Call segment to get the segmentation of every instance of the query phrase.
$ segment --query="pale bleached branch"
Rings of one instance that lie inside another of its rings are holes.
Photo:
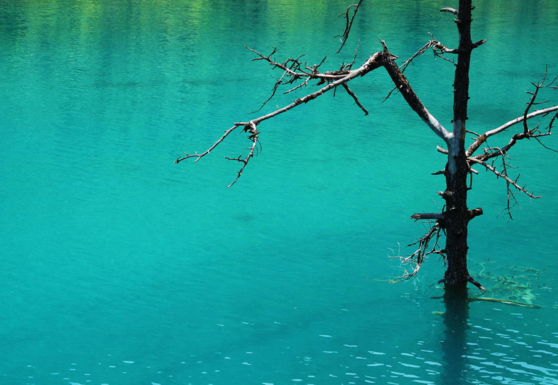
[[[535,111],[525,116],[521,116],[506,123],[492,130],[486,132],[482,135],[485,135],[485,139],[500,133],[517,124],[522,122],[526,119],[531,119],[538,116],[542,116],[550,114],[551,112],[558,111],[558,105],[551,107]],[[472,144],[467,151],[467,155],[471,155],[468,150],[472,148]]]
[[[525,187],[518,184],[519,175],[516,179],[511,179],[508,170],[512,167],[509,163],[509,151],[521,140],[534,138],[545,148],[558,152],[544,144],[541,140],[542,137],[551,135],[552,127],[555,120],[558,116],[558,106],[551,107],[533,112],[529,110],[534,106],[548,102],[546,101],[540,102],[536,99],[540,96],[541,89],[551,87],[556,82],[556,78],[547,82],[547,72],[545,72],[542,80],[538,83],[531,83],[536,89],[532,92],[528,92],[530,96],[529,100],[525,109],[523,115],[495,129],[488,131],[481,135],[476,134],[477,138],[466,151],[469,165],[476,163],[480,164],[500,178],[504,179],[506,184],[507,200],[506,206],[504,210],[509,218],[513,219],[512,212],[512,208],[519,204],[515,195],[517,191],[526,195],[533,199],[540,198],[527,190]],[[488,144],[488,138],[501,133],[505,131],[509,128],[522,122],[523,128],[522,132],[518,133],[512,135],[508,143],[501,147],[496,147]],[[552,113],[556,113],[550,120],[548,126],[541,131],[540,124],[533,128],[529,128],[528,120],[540,116],[546,116]],[[495,165],[495,159],[501,158],[501,167],[499,171]],[[483,154],[473,156],[472,154],[479,149],[483,145]],[[492,164],[486,162],[492,159]]]
[[[287,91],[286,91],[282,94],[288,94],[293,92],[301,88],[302,88],[306,87],[311,79],[309,76],[304,82]]]
[[[538,133],[539,127],[530,130],[528,126],[528,121],[533,118],[540,116],[546,116],[558,110],[558,105],[531,112],[530,111],[533,106],[544,104],[548,102],[548,100],[540,102],[537,100],[540,90],[547,88],[555,89],[554,85],[558,81],[558,76],[549,81],[547,76],[549,72],[546,70],[542,79],[539,83],[531,83],[535,88],[534,92],[529,91],[527,92],[530,96],[529,100],[522,116],[509,121],[502,125],[494,129],[487,131],[483,134],[478,136],[474,142],[469,147],[466,152],[467,156],[470,156],[484,144],[489,137],[502,133],[516,124],[523,123],[523,135],[528,138],[544,136],[547,135]],[[551,134],[552,126],[558,115],[557,113],[550,121],[550,122],[546,129],[547,134]]]
[[[400,281],[412,278],[419,272],[422,264],[429,255],[436,254],[445,257],[444,252],[439,245],[439,241],[441,234],[442,226],[437,222],[435,222],[426,234],[416,241],[408,245],[409,246],[418,245],[416,250],[410,255],[406,257],[399,256],[391,257],[400,259],[402,265],[410,265],[412,268],[411,272],[405,269],[404,274],[395,281]],[[431,247],[430,245],[433,240],[434,244]]]
[[[457,9],[446,7],[441,9],[440,12],[446,12],[451,13],[457,16],[459,15],[459,13]]]

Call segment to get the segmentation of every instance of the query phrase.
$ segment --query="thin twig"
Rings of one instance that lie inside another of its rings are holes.
[[[346,20],[346,25],[343,33],[334,37],[341,37],[341,45],[336,54],[340,52],[344,46],[348,39],[354,21],[357,13],[361,5],[364,0],[360,0],[358,4],[353,4],[348,7],[345,12],[339,15],[338,17],[345,16]],[[354,8],[352,16],[349,16],[349,13],[352,8]]]
[[[536,196],[529,192],[523,187],[517,184],[517,178],[515,181],[511,179],[503,173],[499,172],[496,168],[485,162],[481,160],[475,158],[469,157],[468,160],[474,163],[480,164],[493,173],[498,177],[502,178],[518,190],[533,199],[538,199],[542,196]]]
[[[406,257],[398,257],[401,261],[402,264],[407,264],[412,266],[412,271],[405,270],[404,274],[396,280],[406,280],[416,275],[419,271],[423,262],[424,262],[427,256],[431,254],[435,254],[444,256],[444,254],[440,247],[439,242],[442,227],[437,221],[429,230],[427,233],[416,241],[408,245],[409,246],[418,245],[418,248],[410,255]],[[432,240],[434,240],[434,244],[431,248],[429,245]]]
[[[361,109],[364,113],[366,115],[370,114],[369,113],[363,105],[359,102],[358,98],[349,87],[345,82],[343,85],[344,88],[347,92],[353,99],[355,102]]]

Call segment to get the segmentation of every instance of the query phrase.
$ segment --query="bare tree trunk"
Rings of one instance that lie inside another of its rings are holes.
[[[445,251],[447,259],[447,269],[444,277],[444,281],[446,288],[460,288],[466,286],[469,279],[469,275],[467,267],[467,256],[468,246],[467,241],[469,216],[467,206],[467,188],[466,184],[467,174],[467,165],[464,158],[460,154],[455,161],[457,165],[455,172],[446,171],[447,188],[444,194],[444,198],[446,201],[446,210],[444,214],[444,224],[446,232],[446,244]]]
[[[473,48],[470,31],[472,6],[470,0],[460,0],[456,21],[459,32],[458,60],[455,73],[454,90],[454,105],[453,136],[449,142],[448,162],[445,170],[446,182],[446,190],[443,194],[446,204],[446,209],[444,215],[444,225],[447,234],[445,251],[447,258],[447,268],[444,279],[446,288],[458,289],[466,286],[470,278],[467,267],[468,235],[468,223],[471,218],[467,205],[467,179],[469,168],[465,151],[465,140],[467,113],[469,94],[469,75],[470,59]]]
[[[506,209],[511,218],[510,210],[514,200],[514,192],[518,191],[533,199],[538,198],[518,182],[519,175],[514,179],[509,177],[507,154],[514,145],[524,139],[535,138],[544,148],[551,149],[540,141],[543,137],[551,135],[552,126],[558,121],[558,105],[531,112],[531,107],[547,102],[537,99],[543,89],[558,90],[558,77],[548,79],[546,70],[542,81],[532,84],[535,88],[534,92],[528,92],[531,96],[523,115],[481,135],[472,133],[477,136],[473,143],[466,149],[465,144],[469,94],[469,70],[472,51],[487,42],[483,39],[473,43],[471,38],[472,0],[459,0],[459,9],[444,8],[440,11],[454,14],[459,34],[459,45],[457,49],[449,48],[433,38],[400,66],[396,62],[397,57],[390,52],[385,42],[380,40],[384,50],[372,54],[360,67],[354,69],[358,48],[351,64],[344,63],[335,71],[321,71],[321,67],[326,61],[326,57],[318,64],[311,66],[301,60],[302,56],[281,62],[275,60],[276,48],[267,56],[249,47],[257,56],[252,60],[268,62],[271,68],[283,70],[282,74],[273,87],[270,97],[261,105],[260,110],[272,99],[281,86],[288,86],[287,94],[304,88],[313,80],[322,88],[298,98],[288,105],[247,121],[236,122],[228,129],[204,152],[187,153],[177,159],[176,163],[192,158],[198,161],[208,155],[235,131],[243,131],[251,143],[244,155],[225,158],[241,164],[236,178],[228,187],[236,184],[259,147],[260,125],[266,121],[309,102],[337,88],[345,90],[359,108],[367,115],[368,111],[349,87],[348,83],[380,68],[385,68],[395,86],[388,94],[384,100],[397,90],[425,124],[447,145],[447,149],[438,146],[438,151],[449,155],[445,170],[434,174],[444,174],[446,179],[446,190],[440,194],[446,202],[442,213],[415,213],[410,217],[415,220],[429,221],[431,226],[425,235],[408,246],[416,245],[416,250],[407,257],[398,256],[402,264],[413,267],[411,271],[406,271],[398,280],[414,277],[428,256],[434,254],[443,256],[448,264],[443,280],[447,293],[452,293],[452,306],[466,298],[467,283],[470,282],[482,290],[486,290],[470,276],[467,265],[468,243],[468,225],[473,218],[484,213],[480,207],[469,211],[467,206],[468,180],[473,165],[479,165],[505,181],[508,197]],[[412,88],[404,72],[413,60],[431,49],[435,55],[455,64],[453,127],[451,131],[445,128],[428,110]],[[514,134],[506,145],[498,147],[487,144],[487,138],[500,134],[518,123],[523,123],[523,132]],[[357,4],[350,5],[345,12],[346,24],[345,32],[341,35],[343,47],[347,39],[356,14],[364,1],[360,0]],[[531,118],[548,116],[549,120],[548,127],[540,129],[540,125],[530,129],[527,121]],[[443,233],[447,236],[444,249],[439,242]],[[494,163],[496,157],[503,161],[500,169]],[[447,59],[446,55],[457,55],[457,62]],[[480,148],[484,149],[482,154],[473,155]]]

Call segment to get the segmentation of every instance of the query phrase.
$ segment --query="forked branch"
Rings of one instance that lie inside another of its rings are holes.
[[[401,70],[394,62],[395,56],[390,53],[385,43],[381,40],[384,50],[373,54],[357,69],[345,69],[352,67],[343,65],[341,70],[322,72],[317,70],[324,62],[324,59],[319,65],[309,66],[300,62],[300,57],[282,62],[276,61],[273,57],[277,50],[266,56],[253,49],[249,49],[258,56],[253,60],[262,60],[267,62],[274,68],[280,68],[284,72],[273,88],[272,96],[263,104],[265,105],[283,84],[295,84],[298,80],[303,82],[287,91],[289,93],[307,85],[312,80],[317,81],[317,85],[323,86],[318,90],[299,98],[287,105],[272,112],[244,122],[237,122],[220,137],[209,149],[202,153],[187,154],[177,159],[176,163],[194,157],[196,162],[210,153],[232,133],[240,127],[244,127],[244,132],[248,133],[248,138],[252,143],[246,155],[227,159],[239,162],[242,164],[237,177],[228,187],[236,183],[242,174],[245,168],[253,157],[259,142],[259,132],[257,128],[262,122],[291,110],[341,86],[350,95],[361,110],[368,115],[368,110],[363,106],[354,92],[349,88],[348,83],[353,80],[381,67],[385,68],[396,86],[408,104],[417,114],[439,137],[448,142],[452,135],[430,114],[412,88]]]
[[[408,245],[408,247],[416,245],[417,249],[410,255],[406,257],[400,256],[392,257],[400,259],[402,264],[412,266],[410,271],[406,269],[403,275],[396,280],[401,281],[414,277],[419,271],[422,264],[429,255],[436,254],[445,257],[444,252],[441,248],[439,242],[441,235],[442,226],[439,222],[435,222],[425,235],[424,235],[416,241]]]
[[[521,186],[517,183],[519,176],[514,180],[508,176],[506,171],[502,172],[498,171],[495,167],[479,159],[475,158],[468,158],[468,160],[474,163],[479,164],[486,168],[488,170],[495,174],[497,177],[502,178],[510,185],[519,191],[523,193],[533,199],[541,198],[541,196],[536,196],[528,191],[525,186]]]
[[[469,147],[466,152],[466,156],[471,156],[486,142],[488,138],[501,133],[505,131],[509,128],[519,123],[523,123],[523,136],[514,135],[516,140],[526,138],[535,138],[550,135],[554,124],[558,116],[558,114],[554,114],[546,128],[541,132],[539,125],[532,129],[529,128],[528,123],[529,120],[540,116],[544,117],[558,111],[558,105],[530,112],[531,108],[537,105],[541,105],[549,102],[549,100],[539,101],[540,91],[547,88],[554,90],[558,89],[556,86],[558,80],[558,76],[548,81],[548,73],[546,70],[540,83],[531,83],[535,89],[527,92],[530,96],[529,100],[522,116],[514,119],[494,129],[487,131],[478,137]]]
[[[512,168],[509,163],[509,152],[519,141],[532,138],[538,141],[545,148],[557,152],[542,142],[543,138],[551,135],[553,126],[558,117],[558,105],[530,112],[534,106],[546,104],[549,100],[539,101],[542,91],[547,88],[555,90],[558,77],[549,80],[546,70],[541,81],[537,83],[531,83],[535,90],[527,92],[530,96],[525,109],[523,115],[483,134],[474,133],[476,138],[466,151],[467,158],[470,166],[474,164],[480,164],[499,178],[503,178],[506,183],[507,203],[505,210],[512,220],[511,208],[518,203],[515,193],[519,192],[533,199],[541,198],[528,191],[525,186],[518,184],[519,175],[513,180],[509,175],[508,170]],[[508,142],[503,147],[498,147],[488,144],[488,139],[505,131],[522,122],[523,132],[512,134]],[[541,128],[540,123],[531,129],[528,122],[534,118],[551,116],[546,127]],[[480,147],[484,148],[482,154],[473,155]],[[501,158],[501,165],[497,168],[495,160]]]
[[[358,4],[353,4],[348,7],[345,12],[339,15],[339,17],[345,17],[346,25],[343,33],[334,37],[341,37],[341,45],[336,53],[339,53],[342,49],[347,41],[354,21],[357,13],[361,5],[364,0],[360,0]],[[352,10],[352,15],[349,14]]]

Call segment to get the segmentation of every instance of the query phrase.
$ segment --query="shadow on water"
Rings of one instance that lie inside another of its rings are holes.
[[[442,341],[442,351],[445,364],[441,377],[443,385],[461,385],[466,384],[467,365],[466,361],[467,351],[467,334],[469,314],[469,296],[467,288],[462,290],[453,292],[447,291],[443,298],[446,310],[443,316],[445,328],[444,337]]]

